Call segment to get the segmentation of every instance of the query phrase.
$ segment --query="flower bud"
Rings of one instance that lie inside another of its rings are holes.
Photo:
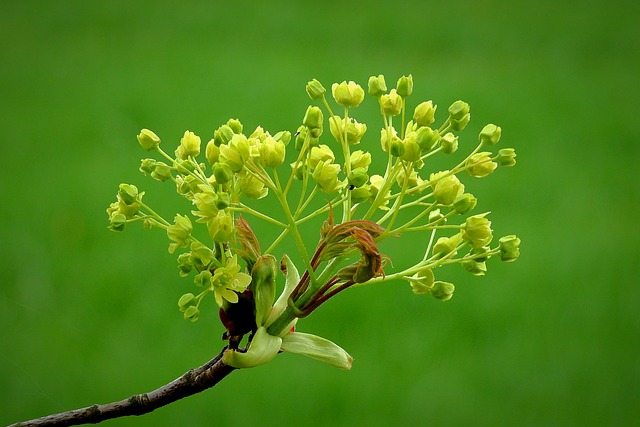
[[[156,160],[151,158],[141,159],[141,166],[139,167],[139,171],[146,175],[151,173],[154,171],[155,167]]]
[[[440,134],[436,131],[427,126],[423,126],[415,131],[415,139],[423,153],[430,151],[441,139]]]
[[[474,248],[480,248],[490,243],[493,237],[491,227],[491,221],[484,217],[488,214],[483,212],[483,214],[475,215],[467,218],[463,227],[462,237]]]
[[[487,124],[481,131],[479,135],[479,139],[482,144],[487,145],[495,145],[500,140],[501,134],[501,128],[493,124]]]
[[[371,163],[371,154],[368,152],[364,152],[361,150],[355,150],[350,155],[350,167],[352,170],[358,168],[363,168],[367,170]]]
[[[361,167],[353,169],[347,178],[349,183],[353,188],[357,188],[362,186],[367,183],[369,178],[365,169]]]
[[[201,141],[200,137],[189,131],[186,131],[181,139],[179,147],[176,149],[175,153],[177,157],[183,160],[187,160],[189,156],[194,157],[198,156],[200,152],[200,147]]]
[[[351,118],[346,121],[346,142],[350,145],[354,145],[360,142],[367,129],[366,124],[361,124]],[[344,120],[337,116],[333,116],[329,121],[330,125],[330,131],[331,133],[337,141],[342,141],[342,138],[345,137],[345,120]]]
[[[435,104],[434,106],[431,100],[419,104],[414,111],[413,119],[416,124],[421,127],[426,126],[430,126],[434,122],[435,118],[434,118],[437,107]]]
[[[448,109],[449,114],[452,120],[457,120],[455,121],[463,120],[466,115],[470,113],[470,109],[469,104],[463,101],[459,100],[453,103]]]
[[[282,142],[286,147],[288,145],[290,141],[292,136],[290,131],[281,131],[277,133],[272,137],[277,141],[278,141]]]
[[[417,295],[421,295],[430,294],[430,290],[433,286],[435,279],[432,269],[428,268],[425,268],[414,275],[408,278],[410,284],[412,289],[413,293]]]
[[[503,237],[499,239],[499,245],[501,257],[502,261],[510,262],[515,260],[519,257],[520,253],[519,248],[521,241],[517,236],[513,235],[509,235]]]
[[[179,275],[182,277],[187,277],[190,272],[192,271],[193,267],[193,265],[190,260],[190,253],[181,253],[177,258],[179,271]]]
[[[397,157],[399,157],[403,155],[405,151],[405,149],[404,145],[401,140],[397,137],[393,139],[392,139],[391,143],[389,147],[389,152],[392,156]]]
[[[320,108],[316,106],[309,106],[306,111],[303,121],[304,126],[305,126],[311,130],[314,129],[321,129],[323,126],[323,114]]]
[[[390,132],[386,129],[381,129],[381,144],[383,151],[388,152],[390,145],[393,141],[397,141],[401,142],[400,138],[397,135],[395,128],[391,127]]]
[[[192,231],[192,224],[189,218],[178,214],[174,219],[174,224],[167,227],[167,232],[168,238],[173,242],[169,247],[169,252],[173,253],[177,247],[187,247]]]
[[[243,193],[248,197],[252,199],[260,199],[264,197],[268,194],[268,190],[263,182],[256,178],[250,174],[246,173],[240,177],[238,181],[238,186]]]
[[[213,165],[219,161],[219,155],[220,151],[218,145],[216,145],[215,139],[211,139],[207,144],[205,151],[205,156],[208,162],[212,165]]]
[[[362,185],[361,187],[356,187],[351,190],[351,200],[353,204],[365,202],[371,198],[370,186],[366,185]]]
[[[463,261],[462,262],[462,267],[467,271],[476,276],[482,276],[486,274],[487,269],[485,261],[480,261],[473,259],[468,259]]]
[[[328,146],[323,144],[316,147],[312,147],[307,161],[308,165],[311,169],[315,168],[319,162],[323,162],[327,160],[331,162],[335,161],[335,156],[332,150]]]
[[[193,322],[197,321],[200,313],[198,308],[197,307],[192,305],[187,308],[184,312],[184,319]]]
[[[441,138],[440,143],[442,148],[442,152],[446,154],[450,154],[454,152],[458,149],[458,137],[453,134],[454,133],[449,132]]]
[[[440,203],[446,205],[451,205],[464,191],[464,186],[455,175],[440,177],[449,173],[449,171],[439,172],[439,173],[430,175],[430,180],[435,199]]]
[[[452,283],[440,281],[436,281],[430,290],[431,295],[437,299],[443,301],[447,301],[451,299],[455,290],[455,286]]]
[[[308,167],[305,163],[301,162],[295,162],[290,164],[294,178],[294,179],[301,180],[303,179],[305,174],[308,173]]]
[[[312,100],[316,100],[321,98],[326,93],[326,89],[323,86],[317,79],[313,79],[307,83],[306,87],[306,91],[309,96]]]
[[[470,121],[470,113],[468,113],[460,119],[451,119],[451,129],[455,131],[460,131],[464,129]]]
[[[455,211],[460,214],[464,214],[472,210],[477,204],[477,200],[472,194],[468,193],[464,193],[455,199],[452,205]]]
[[[163,162],[156,162],[155,167],[151,175],[152,178],[157,180],[163,182],[171,178],[171,169],[168,165]]]
[[[229,125],[225,124],[220,127],[214,131],[214,136],[213,140],[214,140],[216,145],[219,146],[224,144],[228,144],[234,135],[235,134],[233,130]]]
[[[181,296],[178,302],[178,305],[181,311],[185,310],[191,305],[195,302],[197,301],[195,297],[192,293],[188,293]]]
[[[241,134],[234,134],[228,144],[224,144],[220,146],[220,159],[229,165],[229,166],[233,172],[240,172],[244,167],[245,162],[250,158],[250,147],[247,138]]]
[[[305,139],[308,138],[309,130],[306,126],[302,125],[297,129],[297,130],[294,136],[295,136],[295,148],[298,152],[302,149]]]
[[[123,230],[127,220],[127,217],[123,214],[118,212],[113,215],[110,216],[110,223],[108,228],[113,231],[121,231]]]
[[[214,203],[216,208],[220,210],[226,209],[230,204],[231,203],[230,196],[228,193],[217,193],[217,197]]]
[[[213,175],[217,184],[225,184],[229,182],[233,177],[233,172],[228,164],[223,162],[217,162],[213,167]]]
[[[438,239],[433,247],[433,255],[439,255],[440,258],[452,253],[455,255],[457,252],[456,248],[461,244],[463,239],[461,233],[457,233],[457,234],[451,237],[442,237]]]
[[[484,177],[492,173],[496,169],[498,165],[490,159],[492,153],[488,152],[479,152],[469,157],[465,163],[466,168],[467,166],[467,171],[470,176],[479,178]]]
[[[416,132],[410,132],[404,140],[403,139],[404,152],[401,156],[402,159],[408,162],[415,162],[419,160],[421,156],[421,149],[417,142],[416,137]]]
[[[337,177],[341,169],[339,165],[331,163],[331,160],[327,160],[318,163],[315,167],[312,174],[313,179],[324,193],[331,193],[337,190],[341,184]]]
[[[498,150],[498,161],[501,166],[514,166],[516,163],[516,158],[515,160],[516,154],[514,148],[505,148]]]
[[[372,96],[378,97],[386,93],[387,89],[385,79],[382,74],[377,76],[371,76],[368,81],[368,93]]]
[[[402,98],[397,94],[396,89],[391,89],[390,93],[380,96],[380,103],[383,114],[390,116],[395,116],[399,114],[402,110]]]
[[[397,91],[398,95],[404,98],[410,96],[413,90],[413,79],[411,74],[408,76],[403,76],[398,80],[397,85]]]
[[[137,188],[135,185],[125,184],[124,183],[119,185],[118,197],[121,201],[127,205],[131,205],[134,203],[139,202],[139,193]]]
[[[264,167],[271,168],[275,168],[279,166],[284,162],[285,156],[285,144],[281,141],[277,141],[272,137],[267,137],[262,143],[259,150],[260,154],[260,164]]]
[[[243,129],[243,126],[241,122],[237,119],[229,119],[226,124],[226,125],[230,127],[232,131],[236,134],[241,134]]]
[[[161,141],[159,137],[155,133],[150,130],[146,129],[142,129],[140,133],[137,137],[139,143],[146,151],[150,151],[158,147]]]
[[[348,82],[344,81],[340,84],[334,83],[332,86],[332,95],[338,104],[347,107],[357,107],[364,100],[364,91],[361,86],[352,81]]]

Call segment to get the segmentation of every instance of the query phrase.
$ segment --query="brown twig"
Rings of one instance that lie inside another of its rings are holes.
[[[96,424],[108,419],[145,414],[183,398],[196,394],[214,386],[235,369],[223,363],[222,358],[224,350],[214,358],[199,368],[192,369],[173,381],[151,392],[135,395],[123,400],[106,404],[97,404],[83,408],[46,416],[39,418],[14,424],[8,427],[45,426],[67,426],[85,424]]]

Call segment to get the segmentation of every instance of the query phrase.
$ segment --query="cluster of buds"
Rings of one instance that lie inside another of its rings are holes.
[[[383,75],[370,77],[367,90],[351,80],[331,85],[331,94],[338,109],[334,114],[323,85],[314,79],[305,86],[309,97],[321,105],[309,105],[296,132],[282,131],[272,134],[260,127],[248,134],[239,120],[231,119],[216,129],[204,147],[200,136],[187,130],[171,155],[162,149],[160,137],[144,128],[137,137],[144,150],[158,153],[161,159],[145,158],[138,169],[155,180],[174,183],[177,193],[192,205],[190,212],[176,214],[170,222],[141,201],[143,194],[135,186],[121,183],[116,200],[107,210],[111,230],[122,231],[127,223],[141,220],[146,228],[161,228],[168,234],[170,253],[178,252],[178,271],[182,277],[192,277],[198,293],[186,292],[177,303],[185,319],[196,321],[200,316],[203,300],[216,303],[229,345],[224,361],[234,367],[249,367],[268,362],[280,351],[299,353],[345,368],[351,367],[351,357],[333,342],[294,330],[297,321],[346,288],[394,280],[406,280],[415,294],[430,295],[441,301],[450,300],[456,287],[448,281],[435,280],[438,268],[456,263],[474,276],[485,275],[490,257],[513,262],[519,255],[520,240],[514,235],[503,236],[495,245],[488,213],[472,213],[479,203],[475,196],[467,191],[462,177],[485,178],[500,168],[516,165],[514,148],[500,148],[496,154],[489,150],[501,140],[501,127],[489,123],[480,130],[476,146],[469,146],[469,154],[446,170],[428,170],[429,158],[437,154],[449,155],[466,146],[459,133],[471,123],[470,105],[460,100],[448,106],[446,117],[437,125],[437,106],[432,100],[422,101],[411,110],[406,103],[414,91],[412,75],[400,77],[395,88],[388,89]],[[379,245],[384,239],[414,232],[426,234],[422,257],[414,260],[412,266],[396,271],[385,271],[386,261],[400,255],[380,253]],[[353,118],[353,111],[364,101],[366,92],[377,102],[383,120],[380,132],[367,132],[369,126]],[[272,242],[260,241],[249,225],[248,216],[281,230]],[[295,242],[300,259],[295,262],[282,253],[280,264],[274,256],[280,243],[289,236]],[[261,210],[258,200],[272,195],[282,208],[279,213],[267,208]],[[312,218],[320,216],[327,218],[320,230],[303,231]],[[319,238],[312,252],[308,244],[310,235]],[[285,285],[276,299],[280,271]],[[237,348],[246,334],[250,335],[246,349]],[[205,226],[204,238],[193,226],[199,223]],[[321,207],[311,201],[317,199],[326,201]],[[327,119],[330,132],[323,133]]]

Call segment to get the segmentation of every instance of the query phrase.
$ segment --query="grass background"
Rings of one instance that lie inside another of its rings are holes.
[[[517,148],[518,167],[500,170],[487,180],[468,181],[468,188],[480,198],[480,210],[491,210],[496,235],[516,233],[523,239],[521,260],[513,264],[492,262],[488,276],[477,279],[451,268],[441,276],[458,284],[456,296],[448,304],[413,296],[404,282],[347,292],[300,324],[301,329],[334,339],[356,357],[352,371],[344,372],[295,355],[282,355],[268,366],[235,373],[215,388],[145,416],[104,422],[104,426],[207,425],[467,425],[629,425],[640,418],[640,292],[637,281],[640,148],[637,121],[639,89],[640,5],[631,1],[584,1],[579,3],[487,1],[413,2],[237,2],[221,5],[212,2],[116,1],[105,2],[51,1],[2,2],[0,6],[0,200],[0,425],[119,398],[156,388],[207,360],[221,348],[221,328],[210,315],[193,324],[182,321],[175,302],[190,286],[176,275],[175,258],[166,252],[166,236],[132,227],[120,234],[107,232],[105,211],[121,182],[132,182],[149,191],[146,197],[168,216],[185,207],[170,198],[171,191],[136,172],[142,153],[134,137],[143,126],[155,130],[168,145],[189,128],[205,138],[230,117],[242,119],[246,129],[295,130],[309,102],[303,87],[314,76],[328,87],[333,81],[355,80],[365,85],[369,75],[383,73],[391,85],[401,74],[414,74],[414,103],[431,98],[444,110],[455,99],[468,100],[473,112],[467,142],[489,121],[503,126],[503,145]],[[375,107],[369,99],[357,118],[371,124],[368,143],[377,147]],[[400,264],[408,246],[397,245],[394,257]]]

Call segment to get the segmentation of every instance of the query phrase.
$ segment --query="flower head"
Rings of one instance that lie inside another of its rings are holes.
[[[237,303],[239,299],[238,294],[244,292],[251,282],[251,275],[240,272],[241,268],[237,261],[237,254],[227,259],[226,266],[217,268],[213,274],[210,280],[214,293],[215,299],[217,304],[222,307],[225,301],[232,303]]]
[[[357,107],[364,100],[364,91],[360,85],[352,81],[346,82],[344,80],[341,84],[335,83],[332,86],[332,94],[337,103],[346,107]]]

